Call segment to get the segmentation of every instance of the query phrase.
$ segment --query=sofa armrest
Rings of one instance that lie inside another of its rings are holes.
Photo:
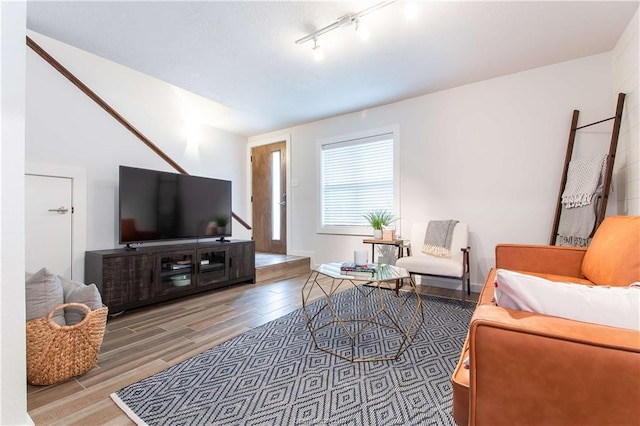
[[[495,306],[482,305],[477,307],[471,322],[469,334],[470,356],[470,425],[552,424],[557,425],[579,424],[586,425],[640,424],[640,407],[637,403],[640,399],[640,332],[636,331],[581,322],[527,312],[515,311]]]
[[[498,244],[495,249],[496,259],[496,268],[519,271],[567,276],[571,277],[584,278],[581,269],[583,259],[587,248],[541,245],[507,244]]]

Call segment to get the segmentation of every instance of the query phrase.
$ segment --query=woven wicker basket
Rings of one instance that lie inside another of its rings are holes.
[[[85,373],[90,370],[96,365],[100,348],[103,340],[108,310],[106,307],[92,311],[85,305],[80,303],[67,303],[57,307],[45,317],[26,322],[27,380],[32,385],[48,385],[61,382]],[[53,315],[58,311],[67,307],[74,307],[84,310],[86,314],[85,318],[79,323],[69,326],[60,326],[52,320]]]

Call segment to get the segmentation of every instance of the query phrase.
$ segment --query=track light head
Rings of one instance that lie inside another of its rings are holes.
[[[312,40],[314,43],[313,52],[314,58],[318,61],[323,59],[324,55],[317,42],[318,37],[336,29],[354,24],[358,35],[363,41],[368,39],[370,37],[370,33],[368,29],[362,26],[360,22],[360,18],[397,1],[398,0],[386,0],[356,13],[349,13],[340,17],[332,23],[310,34],[295,41],[296,44],[300,45]]]
[[[317,42],[317,38],[313,38],[314,44],[314,46],[312,50],[314,58],[317,62],[322,61],[324,58],[324,53],[320,46]]]

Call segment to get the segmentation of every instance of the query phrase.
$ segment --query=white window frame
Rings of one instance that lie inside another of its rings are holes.
[[[395,218],[400,218],[400,144],[400,132],[399,125],[392,125],[383,127],[316,140],[316,147],[317,204],[316,233],[322,234],[372,236],[372,229],[368,226],[323,226],[322,222],[323,200],[323,193],[322,186],[323,180],[321,162],[323,146],[338,143],[342,143],[386,134],[390,134],[393,141],[393,173],[394,187],[393,213]],[[400,222],[396,222],[396,228]]]

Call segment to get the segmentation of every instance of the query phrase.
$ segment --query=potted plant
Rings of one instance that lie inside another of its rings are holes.
[[[389,212],[386,210],[375,210],[364,215],[374,231],[374,239],[382,239],[382,233],[383,227],[388,226],[396,220],[394,217],[393,213]]]
[[[229,217],[226,215],[221,214],[214,217],[214,220],[216,224],[218,234],[223,234],[229,221]]]

